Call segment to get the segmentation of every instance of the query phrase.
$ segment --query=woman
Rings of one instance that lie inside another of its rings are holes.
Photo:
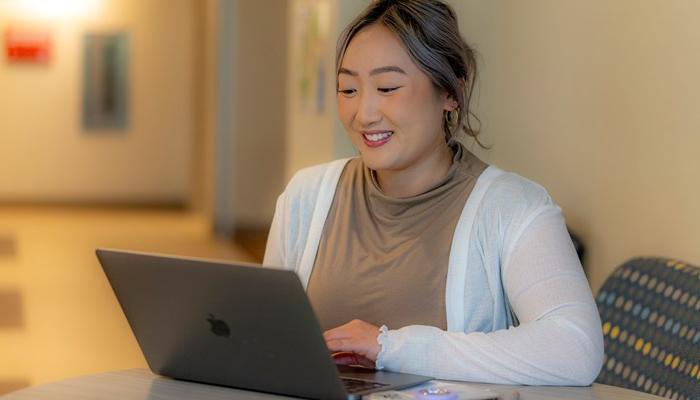
[[[589,385],[602,365],[603,341],[597,309],[559,210],[543,188],[521,177],[484,164],[455,139],[460,129],[476,139],[477,133],[470,128],[468,105],[477,70],[472,50],[462,41],[453,9],[438,0],[375,1],[345,29],[337,48],[337,100],[340,119],[361,157],[338,161],[298,171],[278,200],[264,263],[297,270],[321,324],[329,350],[336,353],[336,361],[457,380],[530,385]]]

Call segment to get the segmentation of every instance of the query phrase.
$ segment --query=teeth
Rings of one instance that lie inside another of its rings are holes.
[[[366,134],[363,136],[368,140],[373,142],[383,140],[389,137],[394,133],[390,132],[384,132],[386,133],[368,134],[370,135]]]

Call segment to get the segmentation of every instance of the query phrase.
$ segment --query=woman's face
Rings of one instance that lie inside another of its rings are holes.
[[[365,28],[354,36],[347,48],[339,69],[337,102],[340,117],[347,133],[368,167],[374,170],[401,171],[419,165],[444,150],[445,142],[442,126],[443,110],[453,110],[457,104],[447,94],[436,89],[429,77],[417,67],[396,36],[380,23]]]

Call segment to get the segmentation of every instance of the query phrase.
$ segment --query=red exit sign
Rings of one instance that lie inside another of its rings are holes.
[[[8,61],[12,62],[33,63],[44,64],[49,62],[51,53],[51,37],[49,32],[45,30],[29,29],[7,29],[5,33],[5,42],[6,54]]]

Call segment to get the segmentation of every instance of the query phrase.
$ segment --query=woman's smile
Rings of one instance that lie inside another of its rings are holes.
[[[371,148],[376,148],[382,146],[390,141],[394,133],[393,131],[385,130],[365,130],[361,132],[365,145]]]

